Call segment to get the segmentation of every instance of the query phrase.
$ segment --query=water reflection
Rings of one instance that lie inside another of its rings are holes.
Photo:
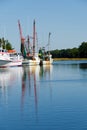
[[[39,81],[44,80],[46,80],[44,79],[50,78],[50,74],[52,71],[52,66],[24,66],[25,67],[6,68],[0,69],[0,98],[3,94],[5,98],[6,97],[7,97],[9,93],[9,92],[14,94],[12,95],[15,96],[16,96],[17,92],[17,90],[20,97],[21,95],[21,107],[23,108],[27,99],[27,98],[31,100],[34,100],[35,104],[35,108],[37,112],[38,101],[39,89],[42,83]],[[21,94],[20,91],[20,89],[21,90]],[[20,88],[21,86],[21,89]]]
[[[22,67],[16,67],[14,68],[0,68],[0,100],[7,105],[8,103],[8,99],[9,93],[13,93],[12,92],[16,87],[14,86],[17,86],[20,81],[21,80],[19,80],[23,73]]]
[[[22,103],[22,107],[24,107],[24,102],[27,94],[27,92],[30,98],[30,100],[34,97],[35,104],[35,108],[37,112],[38,104],[38,99],[40,84],[41,86],[40,81],[42,79],[47,78],[47,76],[50,77],[50,74],[52,70],[52,66],[48,66],[50,65],[46,66],[24,66],[23,68],[22,83],[22,98],[21,99]]]
[[[24,104],[24,99],[27,92],[30,92],[28,93],[30,98],[32,94],[32,90],[34,92],[35,102],[36,110],[37,108],[37,93],[36,84],[36,80],[38,80],[39,79],[38,74],[40,68],[38,67],[40,66],[24,66],[23,69],[22,83],[22,108]]]
[[[16,67],[18,68],[7,68],[1,69],[0,67],[0,88],[4,89],[2,88],[12,86],[12,82],[16,80],[17,78],[18,80],[18,76],[19,78],[22,74],[22,72],[23,72],[21,67]]]
[[[36,129],[40,130],[44,129],[57,129],[62,130],[66,128],[67,129],[80,128],[79,125],[79,121],[81,125],[80,124],[81,128],[87,128],[87,115],[86,117],[87,111],[87,71],[84,71],[84,65],[82,64],[71,64],[73,63],[61,64],[59,62],[52,66],[27,66],[16,68],[0,69],[0,114],[1,112],[0,119],[0,130],[3,129],[7,129],[12,130],[16,129],[20,130],[31,129]]]
[[[80,63],[79,66],[80,69],[82,69],[86,70],[87,68],[87,63]]]
[[[52,71],[52,65],[50,65],[44,66],[46,65],[42,66],[41,65],[39,74],[40,78],[42,77],[46,77],[44,76],[48,75],[50,76],[50,74]]]

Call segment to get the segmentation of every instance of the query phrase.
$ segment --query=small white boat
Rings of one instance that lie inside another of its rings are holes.
[[[43,59],[40,60],[40,65],[49,65],[53,63],[52,55],[50,54],[46,55],[45,56],[44,54]]]
[[[44,47],[42,48],[40,48],[39,53],[40,61],[40,65],[49,65],[53,63],[52,54],[51,56],[50,52],[46,52]]]
[[[0,67],[6,67],[17,66],[21,66],[22,64],[22,60],[23,60],[22,56],[18,55],[20,54],[14,53],[12,54],[7,52],[7,50],[5,49],[0,48]]]

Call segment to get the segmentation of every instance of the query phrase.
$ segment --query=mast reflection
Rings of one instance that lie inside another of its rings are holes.
[[[22,83],[22,108],[24,106],[24,102],[28,91],[29,98],[30,100],[33,96],[34,97],[35,105],[35,109],[37,113],[38,105],[39,89],[41,85],[40,83],[42,83],[40,81],[43,77],[43,79],[47,77],[47,75],[50,79],[50,74],[52,70],[52,66],[50,65],[46,65],[48,66],[23,66],[23,70]]]

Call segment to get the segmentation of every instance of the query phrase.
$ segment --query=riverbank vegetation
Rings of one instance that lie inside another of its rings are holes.
[[[71,48],[65,49],[60,49],[62,50],[55,49],[57,50],[51,50],[50,53],[52,54],[52,58],[55,60],[61,60],[59,59],[64,60],[71,60],[69,59],[76,60],[82,60],[80,59],[85,60],[87,60],[87,42],[82,42],[80,46],[77,48],[76,47],[69,49]],[[3,49],[12,50],[13,49],[12,45],[9,41],[4,39],[4,37],[3,37],[1,38],[0,39],[0,47],[3,47]]]
[[[76,59],[81,58],[87,58],[87,42],[82,42],[80,46],[77,48],[76,47],[71,49],[70,48],[66,49],[60,49],[62,50],[55,49],[57,50],[51,50],[50,53],[51,53],[53,58],[55,59],[58,58],[56,59],[61,58],[78,58]]]

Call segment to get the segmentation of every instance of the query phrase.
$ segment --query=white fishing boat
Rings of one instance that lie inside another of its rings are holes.
[[[40,65],[49,65],[53,63],[52,55],[50,54],[43,56],[43,59],[40,60]]]
[[[40,63],[40,59],[36,50],[36,36],[35,25],[35,21],[34,19],[33,26],[33,36],[30,37],[29,34],[28,37],[24,38],[23,38],[21,29],[20,22],[18,22],[20,34],[21,42],[21,51],[23,58],[22,65],[27,65],[32,66],[41,64]],[[33,40],[33,44],[31,46],[30,38]]]
[[[50,37],[51,33],[49,31],[48,40],[48,44],[45,46],[48,46],[48,51],[45,50],[45,47],[40,48],[39,51],[39,56],[41,60],[40,61],[40,65],[49,65],[53,63],[52,55],[50,53],[49,49],[50,41]]]
[[[49,65],[53,63],[52,54],[51,56],[50,52],[46,52],[44,47],[42,48],[40,48],[39,53],[40,61],[40,65]]]
[[[22,60],[23,60],[22,56],[16,53],[12,53],[12,54],[7,52],[7,50],[5,49],[0,48],[0,67],[6,67],[17,66],[21,66],[22,64]]]

